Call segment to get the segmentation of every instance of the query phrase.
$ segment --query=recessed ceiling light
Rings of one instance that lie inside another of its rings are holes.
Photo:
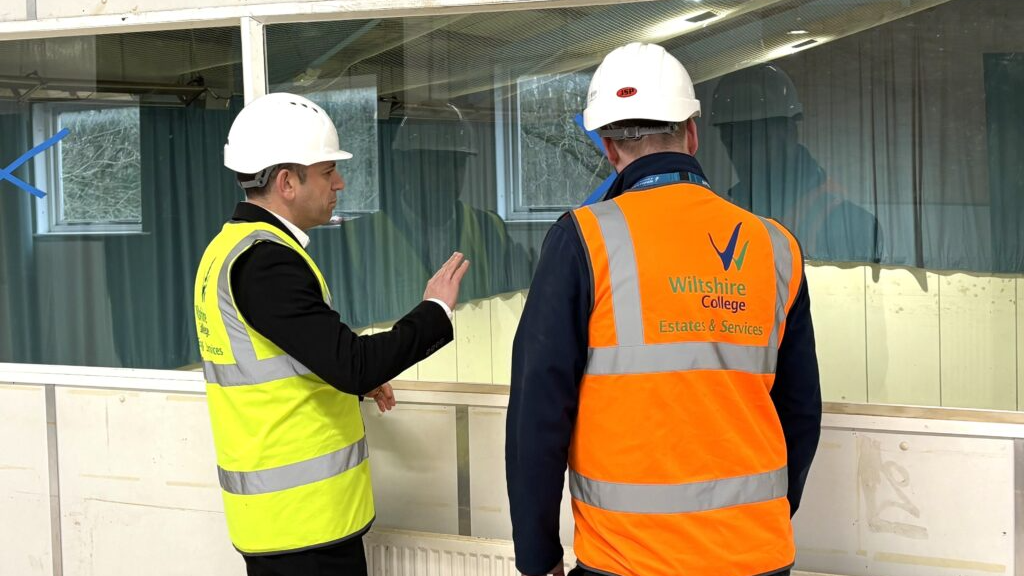
[[[797,29],[795,30],[790,30],[787,34],[794,35],[799,35],[806,34],[809,32],[806,30],[801,29]]]
[[[797,49],[795,48],[800,48],[808,46],[814,44],[818,42],[816,39],[810,39],[805,41],[804,41],[793,45],[792,48]]]
[[[689,22],[696,23],[705,21],[716,17],[717,16],[714,12],[710,11],[707,11],[685,19]]]
[[[712,11],[705,11],[700,13],[681,16],[662,22],[652,27],[648,32],[648,36],[658,40],[679,35],[693,29],[706,25],[712,21],[722,17],[725,13],[716,13]]]

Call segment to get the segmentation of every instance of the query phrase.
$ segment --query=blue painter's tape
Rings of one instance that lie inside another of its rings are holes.
[[[0,169],[0,181],[7,180],[38,198],[43,198],[46,194],[42,191],[27,183],[13,175],[13,171],[29,160],[56,144],[70,133],[69,129],[64,128],[52,137],[28,151],[5,168]]]
[[[586,206],[600,201],[610,188],[617,176],[614,172],[604,180],[584,201],[581,206]],[[583,123],[583,117],[582,113],[578,113],[574,119],[576,124],[588,137],[598,150],[605,155],[605,149],[602,141],[595,131],[586,129]]]

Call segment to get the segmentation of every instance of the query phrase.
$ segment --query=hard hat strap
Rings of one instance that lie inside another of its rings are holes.
[[[638,140],[646,135],[659,134],[671,134],[676,132],[679,128],[678,123],[668,123],[670,124],[659,126],[631,126],[622,128],[608,129],[601,129],[597,130],[598,135],[615,140]]]
[[[253,180],[238,182],[243,190],[247,190],[253,188],[263,188],[267,183],[272,173],[277,167],[277,165],[273,165],[262,170],[256,174]]]

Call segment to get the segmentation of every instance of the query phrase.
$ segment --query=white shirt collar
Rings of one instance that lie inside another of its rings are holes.
[[[279,219],[295,237],[304,249],[308,246],[310,240],[309,236],[296,226],[285,218],[270,210],[266,210]]]

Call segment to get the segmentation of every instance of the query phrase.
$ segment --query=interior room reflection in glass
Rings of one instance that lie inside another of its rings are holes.
[[[1020,333],[1024,335],[1024,167],[1020,95],[1024,90],[1024,3],[1014,0],[793,0],[782,2],[662,0],[589,6],[267,25],[268,89],[305,95],[329,112],[352,159],[337,164],[346,181],[331,224],[311,231],[310,251],[326,276],[342,319],[351,327],[381,331],[420,300],[427,277],[453,250],[465,252],[473,263],[463,287],[458,349],[442,350],[421,379],[500,383],[508,370],[508,348],[538,255],[550,223],[594,195],[614,175],[596,142],[575,121],[585,105],[590,75],[606,53],[630,41],[658,42],[687,66],[702,104],[697,158],[717,194],[791,228],[804,247],[826,399],[833,400],[1016,409],[1024,394]],[[0,166],[9,163],[65,126],[74,131],[63,143],[14,170],[12,176],[49,193],[40,201],[7,178],[0,182],[0,362],[168,368],[192,368],[198,360],[190,302],[198,257],[243,195],[222,157],[226,133],[243,102],[240,31],[235,27],[0,41]],[[490,363],[473,363],[487,349]]]

